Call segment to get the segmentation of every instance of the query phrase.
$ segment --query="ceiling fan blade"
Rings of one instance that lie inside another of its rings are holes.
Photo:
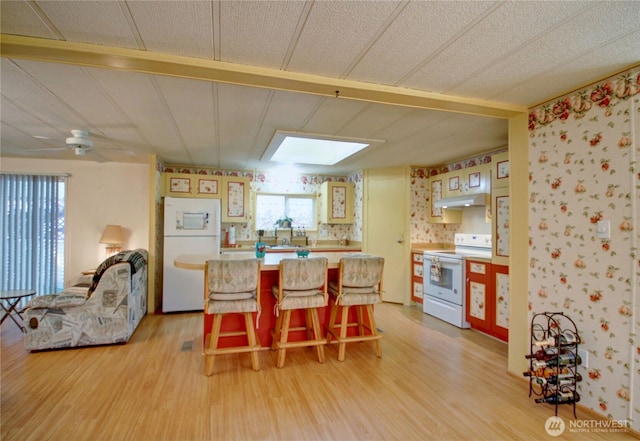
[[[25,149],[28,150],[30,152],[47,152],[52,151],[50,152],[57,151],[62,151],[69,150],[69,148],[65,147],[53,147],[51,148],[31,149]]]

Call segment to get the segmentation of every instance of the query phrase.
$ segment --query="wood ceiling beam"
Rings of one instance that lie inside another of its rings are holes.
[[[313,75],[203,59],[122,48],[38,38],[0,34],[0,53],[2,57],[111,69],[200,80],[334,97],[377,103],[460,113],[508,119],[527,112],[526,107],[509,104],[455,96],[398,87]]]

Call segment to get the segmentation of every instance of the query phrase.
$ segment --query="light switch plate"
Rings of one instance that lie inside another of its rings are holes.
[[[608,220],[601,220],[599,221],[598,221],[596,226],[597,230],[597,237],[599,238],[608,239],[611,237],[610,234],[610,221]]]

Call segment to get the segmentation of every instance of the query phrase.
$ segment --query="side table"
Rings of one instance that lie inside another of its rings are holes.
[[[22,300],[35,295],[35,290],[9,290],[5,291],[0,291],[0,306],[3,310],[3,314],[0,320],[0,326],[8,317],[11,318],[16,325],[24,332],[25,330],[21,313],[22,311],[18,310],[17,307]]]

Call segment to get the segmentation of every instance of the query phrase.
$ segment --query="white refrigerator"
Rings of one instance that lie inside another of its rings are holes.
[[[220,254],[221,206],[220,200],[213,199],[178,198],[164,197],[164,242],[163,265],[163,312],[171,312],[204,310],[204,272],[175,267],[174,261],[177,256],[184,254]]]

